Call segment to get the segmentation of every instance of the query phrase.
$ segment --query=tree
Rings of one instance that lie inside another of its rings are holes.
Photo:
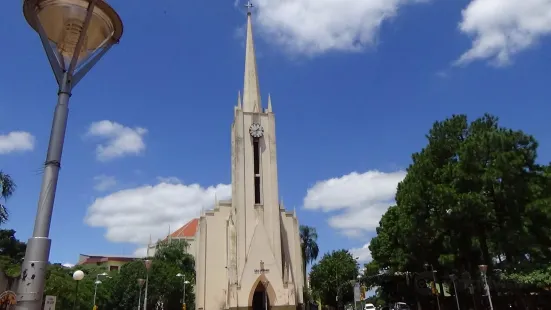
[[[345,303],[353,301],[353,285],[356,281],[358,274],[358,267],[357,262],[354,258],[351,253],[346,250],[339,250],[324,255],[318,263],[312,266],[310,277],[310,283],[313,293],[320,297],[322,304],[337,306],[336,297],[338,297],[339,303]]]
[[[104,271],[96,267],[90,268],[82,268],[85,266],[78,266],[71,268],[66,267],[59,264],[49,264],[46,273],[46,283],[44,292],[44,296],[49,295],[56,296],[56,308],[65,309],[73,309],[73,305],[75,302],[77,281],[72,278],[73,273],[77,270],[82,270],[85,274],[84,278],[78,282],[78,298],[76,298],[76,305],[77,309],[87,309],[92,308],[93,304],[94,283],[96,278],[96,275]],[[102,290],[101,285],[98,286],[98,290]],[[104,295],[100,293],[98,296],[103,297]]]
[[[6,202],[7,199],[12,196],[15,190],[16,186],[15,182],[13,180],[9,175],[4,173],[0,170],[0,224],[7,222],[9,214],[7,209],[5,205],[2,201]]]
[[[396,205],[389,208],[380,221],[376,237],[370,242],[370,249],[374,260],[379,268],[389,274],[398,271],[422,271],[426,263],[433,265],[439,274],[470,272],[475,275],[479,264],[489,265],[490,275],[494,267],[508,273],[551,260],[551,167],[536,163],[538,143],[535,138],[522,132],[500,127],[496,117],[486,115],[469,123],[465,115],[456,115],[441,122],[436,122],[427,136],[428,145],[419,152],[412,155],[413,163],[407,168],[407,176],[397,187]]]
[[[174,310],[182,308],[182,304],[183,284],[184,278],[175,276],[179,273],[185,275],[185,280],[191,282],[186,287],[186,304],[188,309],[194,309],[194,303],[193,284],[195,281],[194,260],[192,256],[186,253],[188,243],[182,240],[173,240],[159,243],[155,256],[151,258],[152,264],[149,274],[148,297],[148,309],[154,309],[157,301],[162,301],[165,310]],[[122,267],[119,274],[116,274],[111,281],[112,284],[110,293],[104,309],[123,310],[128,310],[135,309],[138,305],[138,297],[139,291],[138,278],[146,279],[146,269],[143,261],[139,260],[127,264]],[[142,305],[144,299],[142,294]]]
[[[12,288],[12,286],[16,278],[20,277],[21,268],[21,264],[25,254],[26,248],[26,244],[15,238],[15,230],[0,230],[0,269],[5,275],[8,281],[8,289]]]
[[[318,237],[316,229],[312,227],[304,225],[301,225],[299,231],[300,229],[300,236],[303,264],[304,278],[305,284],[307,280],[307,265],[311,263],[317,259],[319,254],[319,248],[317,242],[317,237]],[[310,298],[308,292],[305,288],[304,293],[304,301],[307,302]]]

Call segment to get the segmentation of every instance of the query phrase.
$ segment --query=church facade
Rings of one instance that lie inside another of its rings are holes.
[[[193,250],[196,261],[196,310],[236,309],[295,309],[303,303],[304,274],[303,269],[298,220],[295,213],[287,211],[279,200],[275,126],[275,120],[270,96],[265,110],[261,101],[253,37],[251,12],[247,16],[247,25],[245,69],[243,97],[238,96],[238,101],[234,109],[234,119],[231,129],[231,151],[232,199],[227,201],[217,201],[213,209],[202,213],[198,221],[194,242]]]

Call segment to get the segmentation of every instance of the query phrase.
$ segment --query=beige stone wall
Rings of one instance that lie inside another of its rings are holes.
[[[227,237],[226,232],[227,222],[226,220],[229,215],[230,208],[226,207],[217,208],[213,211],[208,211],[205,215],[201,217],[199,227],[199,235],[200,241],[197,262],[197,281],[196,292],[197,308],[210,309],[214,310],[219,309],[225,309],[227,301],[226,291],[228,286],[227,275]]]

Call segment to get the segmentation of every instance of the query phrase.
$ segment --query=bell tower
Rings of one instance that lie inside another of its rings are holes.
[[[224,309],[228,310],[257,309],[290,310],[303,303],[302,294],[304,285],[302,256],[299,234],[299,223],[295,212],[286,211],[279,199],[276,148],[275,119],[272,107],[272,99],[269,94],[264,106],[261,99],[253,36],[251,6],[250,1],[247,5],[247,23],[246,46],[243,90],[238,93],[231,130],[231,171],[232,195],[231,200],[215,201],[214,209],[202,212],[195,238],[197,238],[196,271],[196,310]]]
[[[277,262],[280,266],[282,258],[281,247],[280,209],[278,197],[278,188],[275,125],[275,120],[270,96],[268,96],[267,108],[263,109],[261,99],[252,28],[251,5],[248,3],[245,65],[244,76],[243,96],[238,95],[238,102],[234,109],[234,121],[232,125],[232,203],[237,219],[237,249],[238,273],[243,270],[249,254],[253,236],[259,224],[268,236],[270,248]]]

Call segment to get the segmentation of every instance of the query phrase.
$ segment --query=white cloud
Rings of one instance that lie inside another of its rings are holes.
[[[282,45],[292,52],[309,55],[313,55],[331,51],[361,51],[366,47],[376,43],[379,30],[383,22],[396,16],[399,8],[408,3],[427,2],[422,0],[274,0],[257,0],[257,12],[253,15],[256,19],[262,33],[266,34],[270,40]]]
[[[35,144],[35,137],[28,132],[20,131],[15,131],[5,134],[0,134],[0,154],[6,154],[15,152],[33,151]]]
[[[497,65],[505,65],[509,63],[514,55],[536,44],[541,37],[551,34],[551,0],[472,0],[462,12],[462,20],[459,25],[459,30],[473,38],[472,47],[455,62],[459,65],[464,64],[477,60],[488,59]]]
[[[105,143],[97,145],[96,150],[97,159],[101,161],[105,161],[116,158],[122,157],[128,155],[139,155],[145,150],[146,146],[143,137],[147,133],[147,129],[139,127],[134,128],[126,127],[118,123],[107,120],[102,120],[104,121],[95,122],[90,125],[87,135],[105,139]]]
[[[135,250],[133,254],[133,256],[137,257],[142,258],[147,256],[147,246],[143,247],[140,247]]]
[[[93,178],[95,183],[94,188],[97,191],[106,191],[112,189],[113,189],[113,187],[117,185],[117,181],[115,177],[111,176],[104,175],[100,175]]]
[[[181,184],[182,182],[179,178],[175,177],[157,177],[157,180],[162,183],[177,184]]]
[[[329,225],[349,236],[360,236],[369,231],[374,231],[381,217],[393,203],[397,185],[406,175],[405,171],[387,173],[376,171],[369,171],[364,173],[353,172],[344,176],[318,182],[308,190],[304,202],[304,208],[312,210],[319,210],[333,213],[329,219]]]
[[[71,268],[75,266],[75,264],[69,263],[64,263],[61,265],[67,268]]]
[[[354,248],[350,249],[351,254],[355,257],[358,257],[358,260],[361,264],[368,263],[372,260],[371,253],[369,249],[369,243],[366,244],[359,248]]]
[[[197,184],[186,185],[161,182],[154,186],[148,185],[122,190],[95,200],[88,208],[85,223],[93,227],[101,227],[106,229],[105,237],[111,242],[128,242],[143,246],[147,244],[151,235],[153,242],[166,236],[170,225],[172,232],[193,218],[198,217],[202,208],[207,209],[212,208],[215,199],[215,195],[221,199],[225,199],[231,196],[231,186],[222,184],[205,188]]]

